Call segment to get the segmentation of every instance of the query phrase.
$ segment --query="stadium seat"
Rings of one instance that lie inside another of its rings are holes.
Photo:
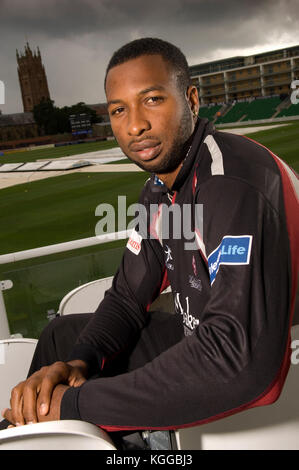
[[[60,303],[58,311],[58,315],[64,315],[78,313],[91,312],[95,311],[101,301],[104,297],[105,291],[111,287],[112,283],[113,277],[108,277],[89,282],[74,289],[70,292],[64,296]]]
[[[94,312],[105,295],[105,291],[111,287],[113,279],[113,277],[106,277],[108,278],[99,279],[85,284],[74,289],[63,297],[60,303],[59,308],[57,313],[60,315],[89,312]],[[150,310],[156,310],[172,312],[174,311],[173,300],[170,287],[168,287],[152,304]]]

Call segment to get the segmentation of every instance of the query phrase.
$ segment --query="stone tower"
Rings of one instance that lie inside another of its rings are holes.
[[[16,52],[18,68],[18,73],[22,97],[24,112],[29,112],[33,111],[34,106],[40,103],[42,99],[50,99],[50,97],[45,69],[42,63],[41,56],[39,48],[37,48],[37,53],[32,53],[32,52],[27,41],[25,48],[25,55],[19,55],[18,50]]]

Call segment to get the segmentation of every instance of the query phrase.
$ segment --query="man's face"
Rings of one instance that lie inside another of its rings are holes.
[[[114,67],[108,72],[106,83],[106,93],[111,124],[114,135],[119,145],[128,158],[146,171],[162,174],[174,171],[185,157],[185,145],[194,128],[192,114],[186,98],[182,94],[177,86],[175,74],[167,63],[158,55],[145,55]]]

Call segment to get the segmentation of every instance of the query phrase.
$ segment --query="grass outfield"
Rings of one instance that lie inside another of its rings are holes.
[[[41,246],[94,236],[95,232],[95,226],[100,217],[95,217],[95,208],[102,203],[108,203],[116,207],[119,195],[127,195],[127,206],[137,201],[139,193],[145,181],[148,177],[147,173],[140,172],[100,173],[77,173],[49,178],[7,188],[1,189],[0,208],[1,231],[0,236],[0,254],[29,249]]]
[[[8,253],[71,240],[94,236],[96,223],[100,218],[95,216],[95,208],[101,203],[109,203],[116,207],[118,195],[127,195],[127,207],[137,201],[140,190],[148,177],[146,173],[137,172],[133,173],[76,173],[32,182],[0,190],[0,254]],[[116,270],[123,251],[125,240],[114,243],[96,246],[0,266],[0,279],[12,279],[14,284],[13,290],[3,292],[12,334],[19,331],[25,336],[37,337],[47,322],[46,314],[49,309],[57,310],[61,299],[68,291],[79,285],[94,279],[113,275]],[[284,127],[258,132],[248,136],[268,147],[292,166],[295,170],[299,171],[299,121]],[[73,150],[77,153],[79,148],[86,152],[82,145],[43,150],[47,152],[51,150]],[[33,151],[35,158],[42,158]]]
[[[0,237],[1,254],[88,237],[95,236],[95,225],[102,217],[95,217],[95,208],[102,203],[112,204],[117,209],[118,195],[127,195],[127,207],[137,201],[141,188],[148,177],[147,173],[134,172],[130,173],[75,173],[7,188],[1,190],[0,207],[1,232]],[[65,294],[77,286],[95,279],[113,275],[118,267],[126,241],[122,240],[114,243],[105,244],[4,265],[0,265],[0,279],[9,279],[13,281],[13,289],[3,292],[11,333],[21,333],[26,337],[38,337],[47,322],[47,310],[58,311],[60,301]]]
[[[43,148],[39,149],[25,151],[19,152],[14,152],[0,156],[0,163],[7,163],[32,162],[41,159],[50,159],[82,154],[82,153],[93,152],[99,150],[104,150],[112,148],[117,147],[117,144],[115,140],[110,140],[108,141],[90,142],[78,144],[69,145],[58,147]]]
[[[249,137],[259,142],[267,147],[285,161],[299,174],[299,123],[298,121],[289,125],[276,128],[277,129],[271,129],[249,134]]]
[[[1,224],[0,241],[0,254],[8,253],[71,240],[93,236],[97,219],[94,214],[96,206],[101,203],[117,204],[117,195],[128,195],[128,205],[137,201],[139,192],[148,174],[140,172],[132,173],[85,173],[81,172],[32,182],[7,188],[0,190],[0,220]],[[249,136],[266,146],[292,166],[295,170],[299,172],[299,121],[290,125],[275,129],[260,131]]]
[[[284,122],[281,124],[287,124],[282,127],[278,127],[275,129],[264,130],[253,133],[249,133],[247,136],[259,142],[267,147],[283,159],[299,173],[299,121],[295,121],[291,123]],[[129,158],[115,162],[110,162],[114,164],[118,163],[121,164],[130,163]],[[243,127],[253,127],[252,125],[242,126]],[[224,129],[230,131],[229,127]],[[260,124],[261,127],[266,125],[264,124]],[[219,131],[224,130],[220,128],[219,127]],[[236,127],[241,127],[236,124]],[[255,125],[254,127],[259,127]],[[232,131],[233,133],[233,126]]]

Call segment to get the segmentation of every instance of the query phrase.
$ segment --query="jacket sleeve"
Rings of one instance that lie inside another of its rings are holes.
[[[68,359],[82,359],[89,364],[91,372],[103,367],[104,363],[126,349],[131,344],[135,337],[145,325],[149,316],[149,307],[158,295],[162,286],[165,269],[163,253],[157,241],[149,239],[144,239],[134,230],[128,242],[119,268],[113,280],[112,287],[106,291],[104,298],[100,304],[87,325],[80,335]]]
[[[201,186],[197,202],[203,204],[204,227],[203,234],[206,256],[203,269],[209,270],[211,284],[209,298],[203,311],[199,313],[200,322],[194,332],[141,368],[118,376],[88,381],[78,388],[70,388],[63,397],[62,406],[68,404],[70,412],[62,415],[62,419],[73,417],[94,423],[107,430],[130,429],[172,429],[195,425],[225,416],[252,406],[274,402],[278,397],[285,377],[289,352],[290,290],[289,249],[283,214],[279,214],[260,193],[245,183],[222,176],[215,176]],[[136,317],[130,316],[132,324],[142,324],[142,314],[137,313]],[[229,250],[239,255],[230,260],[226,256]],[[233,243],[242,238],[243,244]],[[127,329],[127,319],[123,325]]]
[[[166,269],[165,268],[164,255],[161,245],[155,240],[148,236],[150,224],[148,216],[149,211],[143,212],[149,206],[148,195],[150,183],[148,179],[141,192],[135,214],[136,226],[128,241],[119,267],[114,277],[111,288],[106,291],[104,297],[85,328],[81,333],[67,360],[82,359],[88,364],[90,376],[104,368],[105,362],[113,359],[124,350],[130,346],[135,337],[145,325],[149,317],[149,307],[159,294],[163,284]]]

